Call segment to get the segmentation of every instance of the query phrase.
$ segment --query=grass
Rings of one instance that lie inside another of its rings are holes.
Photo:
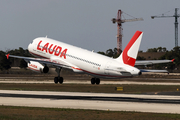
[[[115,111],[108,111],[92,110],[72,109],[51,108],[42,108],[26,107],[22,107],[4,106],[0,106],[0,119],[7,120],[40,120],[38,119],[45,120],[72,120],[76,119],[81,120],[133,120],[172,120],[177,119],[175,120],[180,120],[180,115],[178,114],[169,114],[149,113],[135,112]]]
[[[172,85],[132,85],[134,84],[128,85],[100,85],[82,84],[31,84],[23,83],[19,84],[13,83],[0,83],[0,89],[3,90],[19,90],[36,91],[54,91],[71,92],[83,92],[100,93],[127,93],[140,94],[149,93],[166,92],[176,92],[178,87],[180,90],[180,86],[176,85],[170,86]],[[115,88],[118,87],[123,87],[123,91],[116,91]]]

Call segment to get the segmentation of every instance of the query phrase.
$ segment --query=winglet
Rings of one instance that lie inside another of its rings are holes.
[[[7,54],[6,56],[8,60],[9,59],[9,55],[11,54]]]
[[[170,60],[173,62],[174,62],[175,59]]]

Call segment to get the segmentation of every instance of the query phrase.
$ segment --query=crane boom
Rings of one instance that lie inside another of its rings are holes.
[[[139,21],[143,21],[143,18],[137,18],[133,19],[128,19],[122,20],[122,23],[127,22]]]
[[[161,15],[163,16],[151,16],[152,19],[156,18],[169,17],[175,17],[173,16],[167,16]]]
[[[117,18],[114,18],[111,20],[114,24],[117,23],[117,53],[120,54],[122,50],[122,29],[123,31],[122,27],[122,23],[126,22],[141,21],[143,20],[143,18],[139,18],[129,19],[121,19],[122,17],[121,16],[122,12],[123,11],[119,10],[118,9]]]

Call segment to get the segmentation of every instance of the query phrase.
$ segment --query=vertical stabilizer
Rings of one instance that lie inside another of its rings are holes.
[[[138,31],[136,31],[136,32],[132,38],[131,39],[127,46],[126,46],[124,50],[121,54],[116,60],[120,62],[124,62],[122,63],[132,66],[136,65],[135,64],[135,63],[137,56],[141,41],[143,33],[144,32]]]

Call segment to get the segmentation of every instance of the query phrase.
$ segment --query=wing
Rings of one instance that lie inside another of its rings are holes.
[[[77,66],[75,66],[72,64],[67,62],[62,59],[59,59],[55,57],[53,57],[49,59],[35,58],[29,57],[17,56],[8,54],[6,55],[8,60],[9,57],[11,57],[23,59],[27,62],[30,63],[30,61],[33,61],[38,62],[45,65],[53,65],[53,66],[66,68],[80,70]]]
[[[167,63],[175,61],[173,60],[175,59],[171,60],[147,60],[137,61],[136,60],[135,65],[149,65],[161,63]]]

